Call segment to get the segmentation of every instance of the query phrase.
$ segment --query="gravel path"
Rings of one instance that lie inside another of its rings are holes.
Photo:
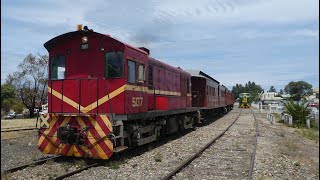
[[[185,168],[172,179],[246,179],[248,175],[255,137],[255,121],[253,115],[249,109],[244,109],[241,114],[239,118],[233,126],[219,139],[215,143],[202,153],[200,157],[196,159]]]
[[[266,113],[261,113],[256,116],[259,121],[260,135],[259,133],[255,166],[253,174],[253,179],[259,180],[270,179],[309,179],[307,180],[315,179],[319,179],[319,142],[313,141],[306,138],[299,134],[297,129],[289,127],[280,123],[273,125],[266,119]]]

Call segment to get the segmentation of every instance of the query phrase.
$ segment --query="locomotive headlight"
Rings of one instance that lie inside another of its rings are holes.
[[[82,36],[82,43],[87,43],[88,41],[88,37],[84,36],[83,38]]]

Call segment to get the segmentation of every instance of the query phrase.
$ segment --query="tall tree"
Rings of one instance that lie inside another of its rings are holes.
[[[15,91],[14,87],[11,85],[6,83],[1,85],[1,109],[3,109],[6,113],[11,109],[14,107],[14,101],[16,92]]]
[[[235,84],[237,85],[232,87],[232,92],[235,98],[239,97],[239,94],[242,93],[250,93],[252,96],[253,101],[257,101],[259,97],[259,93],[264,90],[262,88],[260,85],[256,85],[256,83],[255,82],[247,81],[249,82],[244,85],[246,86],[244,86],[241,84]]]
[[[293,100],[296,101],[300,101],[302,97],[313,94],[312,93],[312,85],[304,81],[296,81],[298,82],[291,81],[286,85],[284,89],[286,93],[290,94],[291,95]]]
[[[34,113],[35,105],[37,101],[42,101],[42,102],[46,101],[47,77],[48,55],[37,55],[29,54],[24,58],[23,62],[18,65],[18,71],[11,74],[7,77],[7,82],[15,87],[18,96],[22,102],[28,109],[31,117],[34,117]]]
[[[272,86],[269,88],[269,92],[276,92],[276,90],[274,86]]]
[[[280,89],[279,93],[280,95],[284,94],[283,89]]]
[[[234,96],[234,98],[238,98],[240,93],[241,93],[245,90],[244,89],[243,85],[239,84],[237,84],[231,88],[233,89],[231,90]]]

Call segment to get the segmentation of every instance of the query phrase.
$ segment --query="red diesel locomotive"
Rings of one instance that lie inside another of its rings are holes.
[[[193,75],[179,68],[173,67],[150,57],[148,48],[136,48],[109,36],[79,26],[78,31],[70,32],[56,37],[43,44],[49,53],[48,105],[48,113],[40,116],[41,123],[38,135],[38,149],[47,154],[58,154],[66,156],[87,157],[98,159],[109,159],[113,153],[118,152],[154,141],[165,135],[181,130],[191,128],[196,123],[200,122],[201,116],[212,112],[222,113],[233,108],[234,99],[231,93],[217,81],[202,72]]]

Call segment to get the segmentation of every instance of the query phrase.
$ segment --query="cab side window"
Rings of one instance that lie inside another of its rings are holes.
[[[136,62],[129,60],[128,61],[128,82],[131,83],[136,83]]]
[[[51,75],[51,79],[54,80],[65,79],[65,57],[63,56],[55,56],[51,58],[50,65]]]
[[[106,65],[105,70],[105,77],[108,78],[117,78],[122,77],[123,69],[123,52],[117,51],[119,52],[107,52],[105,56]]]

